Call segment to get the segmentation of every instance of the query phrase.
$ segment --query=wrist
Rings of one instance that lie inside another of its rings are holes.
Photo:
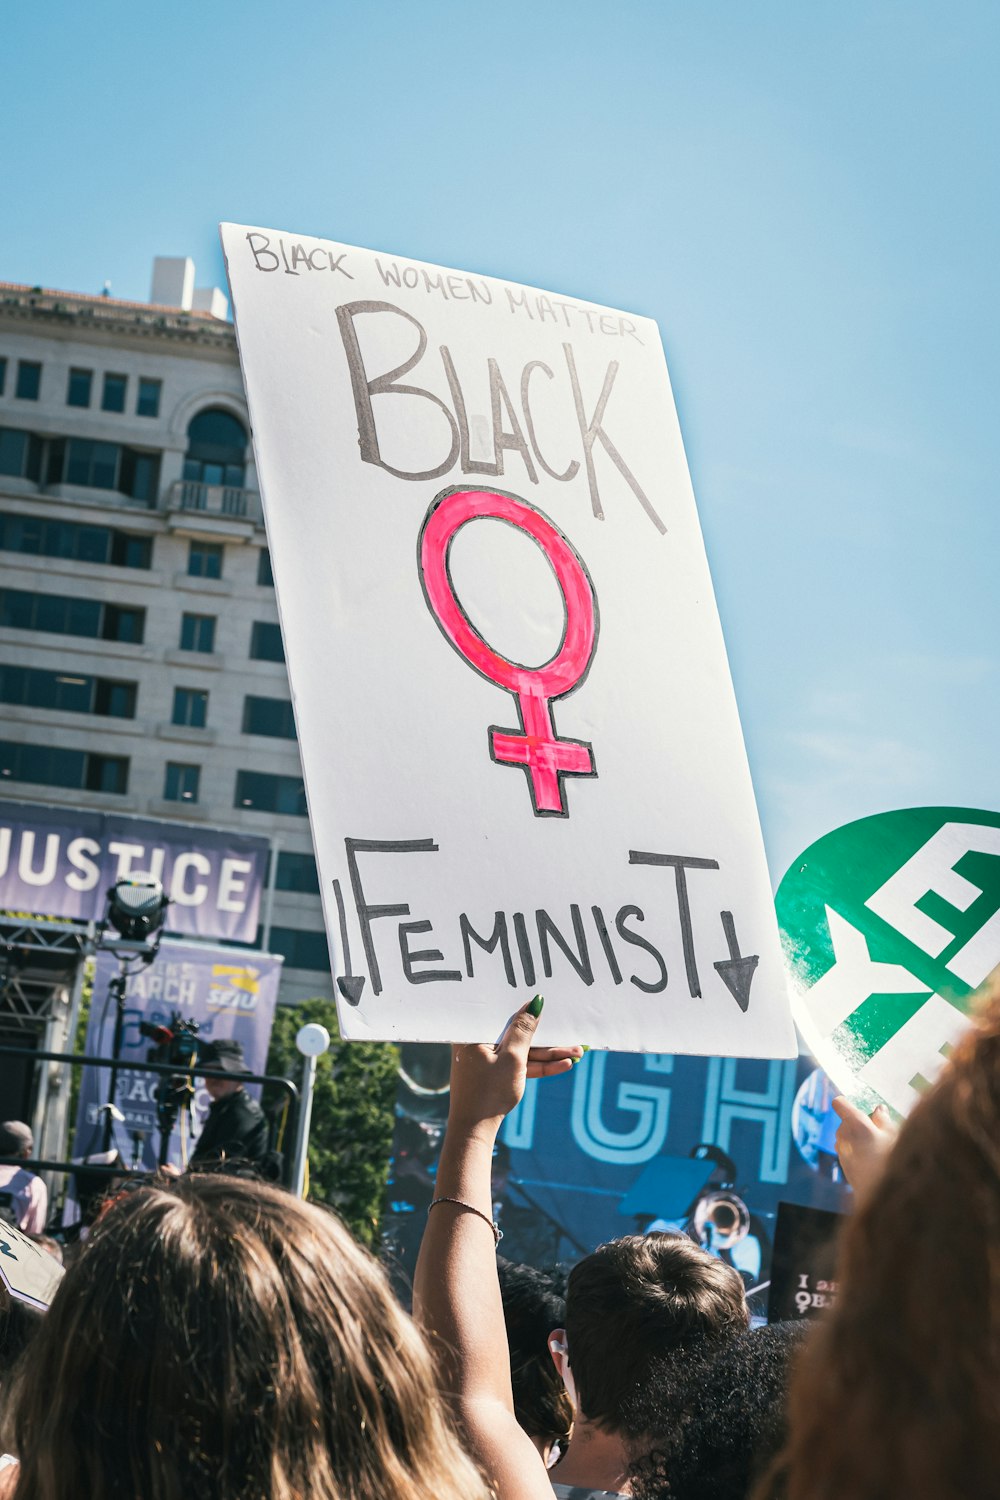
[[[479,1115],[468,1115],[450,1110],[447,1121],[445,1139],[450,1142],[453,1147],[461,1143],[487,1148],[492,1152],[505,1117],[501,1115],[491,1118],[484,1118]]]

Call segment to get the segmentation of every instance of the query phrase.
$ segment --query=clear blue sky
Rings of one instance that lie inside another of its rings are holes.
[[[931,803],[999,807],[1000,701],[997,644],[998,501],[998,89],[1000,6],[993,0],[617,0],[466,1],[343,0],[45,3],[5,5],[0,60],[5,142],[0,221],[0,279],[146,298],[154,254],[192,255],[200,284],[223,281],[215,227],[220,218],[274,225],[532,283],[656,317],[663,332],[722,613],[775,882],[802,848],[835,825],[886,808]]]

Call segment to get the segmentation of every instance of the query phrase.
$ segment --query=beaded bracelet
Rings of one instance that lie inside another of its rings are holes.
[[[456,1198],[444,1196],[440,1196],[432,1200],[428,1207],[428,1215],[434,1207],[444,1203],[450,1203],[471,1212],[488,1224],[494,1234],[495,1244],[498,1245],[503,1236],[503,1232],[496,1221],[492,1220],[484,1213],[470,1204]]]

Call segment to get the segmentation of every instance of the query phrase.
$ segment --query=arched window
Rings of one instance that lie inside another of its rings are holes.
[[[228,411],[218,408],[209,408],[199,412],[191,421],[188,428],[188,444],[183,476],[185,480],[212,485],[242,487],[244,483],[247,434],[243,424]]]

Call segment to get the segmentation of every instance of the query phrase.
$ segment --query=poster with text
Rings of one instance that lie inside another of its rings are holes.
[[[176,1020],[195,1023],[197,1048],[224,1037],[240,1040],[249,1073],[264,1074],[281,973],[282,957],[244,950],[187,944],[164,940],[153,963],[128,976],[125,995],[122,1064],[115,1081],[114,1101],[123,1118],[115,1123],[112,1142],[125,1162],[152,1168],[157,1164],[162,1120],[157,1110],[158,1092],[166,1075],[143,1072],[133,1065],[151,1060],[170,1060],[158,1054],[155,1040],[141,1032],[140,1023],[177,1031]],[[110,985],[120,969],[116,955],[101,950],[96,958],[91,1007],[84,1050],[87,1055],[112,1056],[116,1009]],[[101,1108],[109,1098],[111,1067],[82,1069],[73,1157],[80,1158],[102,1149],[103,1116]],[[182,1167],[203,1127],[211,1102],[195,1067],[196,1087],[188,1119],[177,1113],[170,1135],[169,1161]],[[186,1069],[178,1066],[178,1077],[183,1079]]]
[[[795,1052],[771,892],[732,683],[658,330],[651,320],[505,282],[276,231],[226,224],[223,235],[343,1029],[347,1037],[493,1041],[514,1009],[538,990],[547,999],[539,1039],[629,1050],[781,1057]]]

